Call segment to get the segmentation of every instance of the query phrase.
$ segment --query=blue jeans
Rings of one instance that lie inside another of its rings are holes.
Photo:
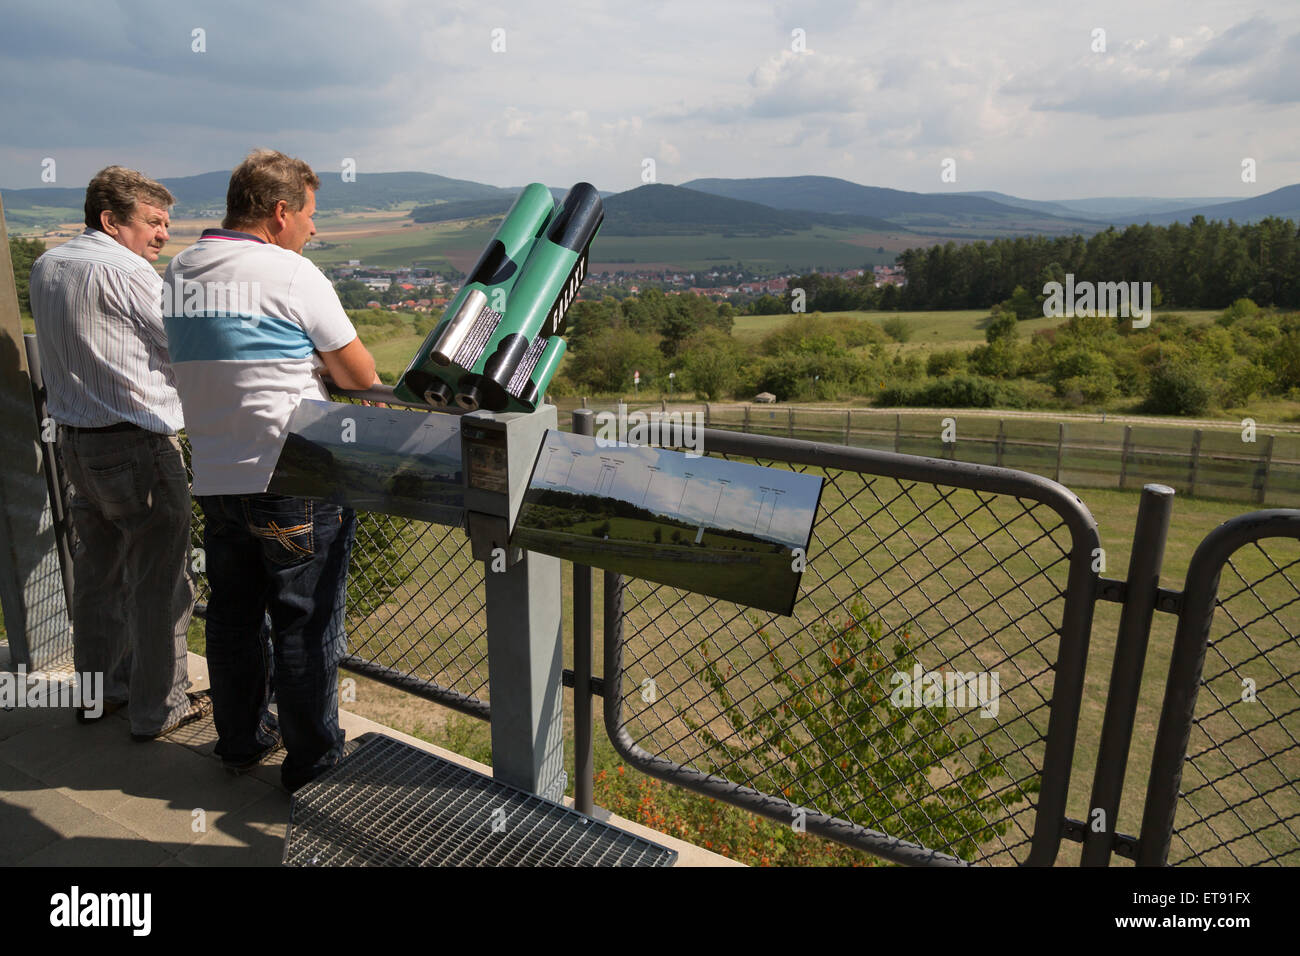
[[[345,610],[346,581],[355,529],[355,512],[322,502],[271,494],[198,496],[206,518],[204,542],[210,593],[206,619],[207,654],[215,723],[219,738],[215,752],[229,763],[253,758],[275,742],[277,722],[268,709],[273,666],[278,724],[287,751],[280,776],[290,792],[332,767],[341,757],[344,736],[338,725],[338,661],[346,653]],[[262,628],[265,614],[271,618],[273,662],[267,660]]]

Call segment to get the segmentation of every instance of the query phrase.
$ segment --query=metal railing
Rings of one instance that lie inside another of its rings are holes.
[[[1059,485],[1034,475],[958,463],[706,429],[703,444],[708,453],[824,475],[826,482],[796,613],[789,619],[643,581],[610,579],[606,612],[605,727],[621,754],[647,773],[900,863],[1004,862],[1050,864],[1064,832],[1065,809],[1097,578],[1091,567],[1098,541],[1095,523],[1080,501]]]
[[[1271,510],[1242,515],[1219,526],[1198,546],[1187,572],[1164,702],[1158,727],[1137,858],[1143,864],[1256,865],[1267,863],[1300,863],[1300,510]]]

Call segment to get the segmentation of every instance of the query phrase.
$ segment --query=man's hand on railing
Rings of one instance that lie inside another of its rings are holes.
[[[392,407],[387,403],[361,399],[360,404],[373,407],[386,408]],[[377,386],[382,386],[383,382],[376,373],[375,378],[370,387],[372,390]]]

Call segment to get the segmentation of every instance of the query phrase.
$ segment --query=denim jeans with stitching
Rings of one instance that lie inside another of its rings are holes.
[[[346,581],[355,528],[355,512],[322,502],[273,494],[198,496],[206,518],[204,542],[210,593],[206,618],[207,655],[218,741],[216,753],[228,762],[238,763],[256,756],[274,743],[277,724],[287,750],[280,777],[290,792],[332,767],[341,756],[344,736],[338,724],[338,661],[346,653],[345,610]],[[268,661],[262,631],[264,616],[270,614],[273,661]],[[273,667],[278,720],[268,711]]]

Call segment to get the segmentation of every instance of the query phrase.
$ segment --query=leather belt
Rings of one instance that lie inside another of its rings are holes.
[[[63,426],[69,431],[80,434],[99,434],[138,431],[144,430],[141,426],[128,422],[121,422],[110,425],[99,427],[80,427],[67,425]]]

